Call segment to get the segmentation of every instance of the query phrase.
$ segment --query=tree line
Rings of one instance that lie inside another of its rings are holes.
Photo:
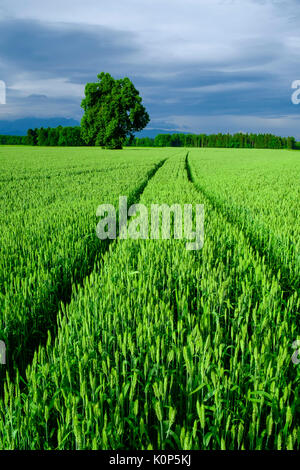
[[[211,147],[232,148],[293,149],[300,148],[294,137],[280,137],[270,134],[245,134],[241,133],[233,134],[188,134],[178,133],[176,134],[159,134],[154,138],[146,137],[142,138],[134,137],[129,137],[124,141],[125,146],[138,147]],[[81,129],[79,126],[71,127],[65,127],[59,126],[55,128],[28,129],[26,136],[12,136],[0,135],[0,145],[23,145],[46,146],[82,146],[87,145],[82,136]]]
[[[81,136],[81,130],[80,126],[68,127],[59,126],[55,128],[44,128],[28,129],[26,136],[10,136],[0,135],[0,144],[5,145],[22,145],[45,146],[81,146],[85,144]]]
[[[234,148],[251,148],[274,149],[293,149],[298,147],[294,137],[281,137],[270,134],[251,134],[237,133],[232,135],[219,133],[220,134],[187,134],[179,133],[177,134],[159,134],[154,138],[145,137],[141,138],[136,137],[132,139],[127,140],[126,145],[140,147],[211,147]]]

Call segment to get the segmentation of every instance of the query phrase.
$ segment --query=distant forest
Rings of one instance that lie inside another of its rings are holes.
[[[237,133],[233,135],[229,134],[188,134],[179,133],[175,134],[158,134],[155,138],[145,137],[141,138],[135,137],[127,138],[124,146],[137,147],[209,147],[232,148],[247,148],[294,149],[299,147],[294,137],[280,137],[270,134],[251,134]],[[64,127],[60,126],[55,128],[51,128],[29,129],[26,136],[14,136],[0,135],[0,145],[23,145],[46,146],[84,146],[85,144],[81,137],[81,130],[79,126],[73,127]]]
[[[289,137],[285,138],[276,136],[271,134],[249,134],[237,133],[233,135],[229,134],[198,134],[159,134],[154,139],[146,137],[144,138],[133,138],[131,143],[130,140],[127,145],[133,146],[146,147],[210,147],[233,148],[259,148],[282,149],[291,149],[296,148],[296,141],[294,137]]]

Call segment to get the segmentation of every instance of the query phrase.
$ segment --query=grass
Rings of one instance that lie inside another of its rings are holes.
[[[7,284],[6,297],[14,286],[12,272],[27,286],[27,304],[20,300],[16,326],[9,331],[22,331],[22,321],[31,315],[30,306],[41,296],[39,272],[55,270],[58,245],[65,257],[66,278],[73,288],[68,302],[59,303],[50,328],[40,328],[42,338],[47,333],[47,342],[40,342],[24,374],[20,366],[13,376],[3,378],[3,397],[0,403],[0,448],[8,449],[299,449],[300,438],[299,413],[300,368],[291,361],[293,341],[299,338],[299,295],[297,276],[299,269],[297,167],[296,152],[208,150],[163,149],[115,152],[87,149],[50,150],[43,161],[40,153],[21,155],[14,149],[11,156],[0,156],[6,178],[12,178],[10,188],[18,188],[17,176],[30,179],[16,200],[22,218],[22,199],[27,194],[29,207],[23,212],[34,215],[20,239],[7,231],[5,241],[16,248],[11,259],[8,250],[1,266]],[[202,251],[189,252],[185,248],[185,240],[117,240],[105,246],[97,239],[99,255],[92,251],[93,241],[78,251],[83,234],[94,232],[96,207],[104,201],[114,203],[119,195],[134,194],[136,199],[148,206],[154,203],[205,204],[205,239]],[[74,281],[73,258],[76,252],[82,271],[78,281]],[[7,229],[13,226],[13,200],[6,210]],[[41,236],[41,223],[45,223],[55,242]],[[48,198],[50,194],[55,197],[46,211],[40,202]],[[279,238],[288,252],[283,254],[277,245]],[[35,288],[27,280],[37,272]],[[55,287],[60,282],[53,276],[52,282]],[[38,255],[40,250],[43,254],[44,266]],[[59,284],[63,296],[65,284]],[[91,173],[74,174],[90,169]],[[6,181],[7,197],[11,192]],[[281,271],[291,276],[282,278]]]

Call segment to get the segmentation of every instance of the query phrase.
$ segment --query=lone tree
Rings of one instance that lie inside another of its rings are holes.
[[[126,137],[132,137],[134,132],[142,130],[148,123],[150,119],[145,107],[141,104],[142,100],[138,91],[130,80],[126,77],[122,79],[116,80],[108,73],[103,72],[97,75],[98,79],[97,83],[87,83],[85,90],[85,97],[82,101],[81,106],[85,112],[81,121],[81,135],[86,144],[100,146],[112,149],[121,149]]]

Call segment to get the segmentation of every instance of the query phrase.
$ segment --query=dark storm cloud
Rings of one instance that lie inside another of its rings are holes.
[[[245,1],[188,0],[189,9],[184,9],[178,0],[153,1],[144,6],[136,0],[128,0],[125,8],[123,0],[115,0],[113,5],[103,4],[100,9],[97,1],[89,0],[83,5],[79,0],[53,0],[52,6],[29,0],[26,4],[18,0],[3,0],[6,14],[0,22],[0,79],[7,82],[7,105],[0,107],[0,119],[28,116],[62,116],[79,120],[82,114],[80,106],[86,82],[95,80],[98,72],[107,71],[116,77],[129,76],[140,91],[152,119],[151,126],[158,124],[197,131],[206,119],[216,122],[216,117],[236,116],[233,126],[243,120],[254,125],[261,119],[286,120],[285,130],[299,113],[298,107],[291,104],[291,82],[299,78],[300,42],[298,28],[299,15],[296,1]]]
[[[4,66],[19,73],[25,71],[49,77],[56,77],[68,73],[70,78],[73,75],[88,75],[105,67],[110,67],[117,63],[126,61],[126,57],[136,50],[132,33],[117,31],[106,27],[63,24],[48,24],[27,20],[8,20],[0,22],[0,54],[2,66],[0,71],[5,73]]]
[[[0,108],[0,119],[13,116],[15,110],[16,115],[35,113],[35,115],[62,115],[73,113],[77,107],[76,115],[77,119],[81,114],[80,105],[85,82],[97,79],[96,75],[102,71],[118,72],[129,56],[137,52],[137,47],[134,41],[134,35],[128,32],[116,31],[107,27],[72,24],[48,24],[27,20],[8,20],[0,22],[0,77],[7,85],[8,106]],[[67,86],[78,84],[83,85],[72,94],[73,89]],[[35,92],[36,86],[41,93]],[[45,96],[48,102],[45,107]]]

